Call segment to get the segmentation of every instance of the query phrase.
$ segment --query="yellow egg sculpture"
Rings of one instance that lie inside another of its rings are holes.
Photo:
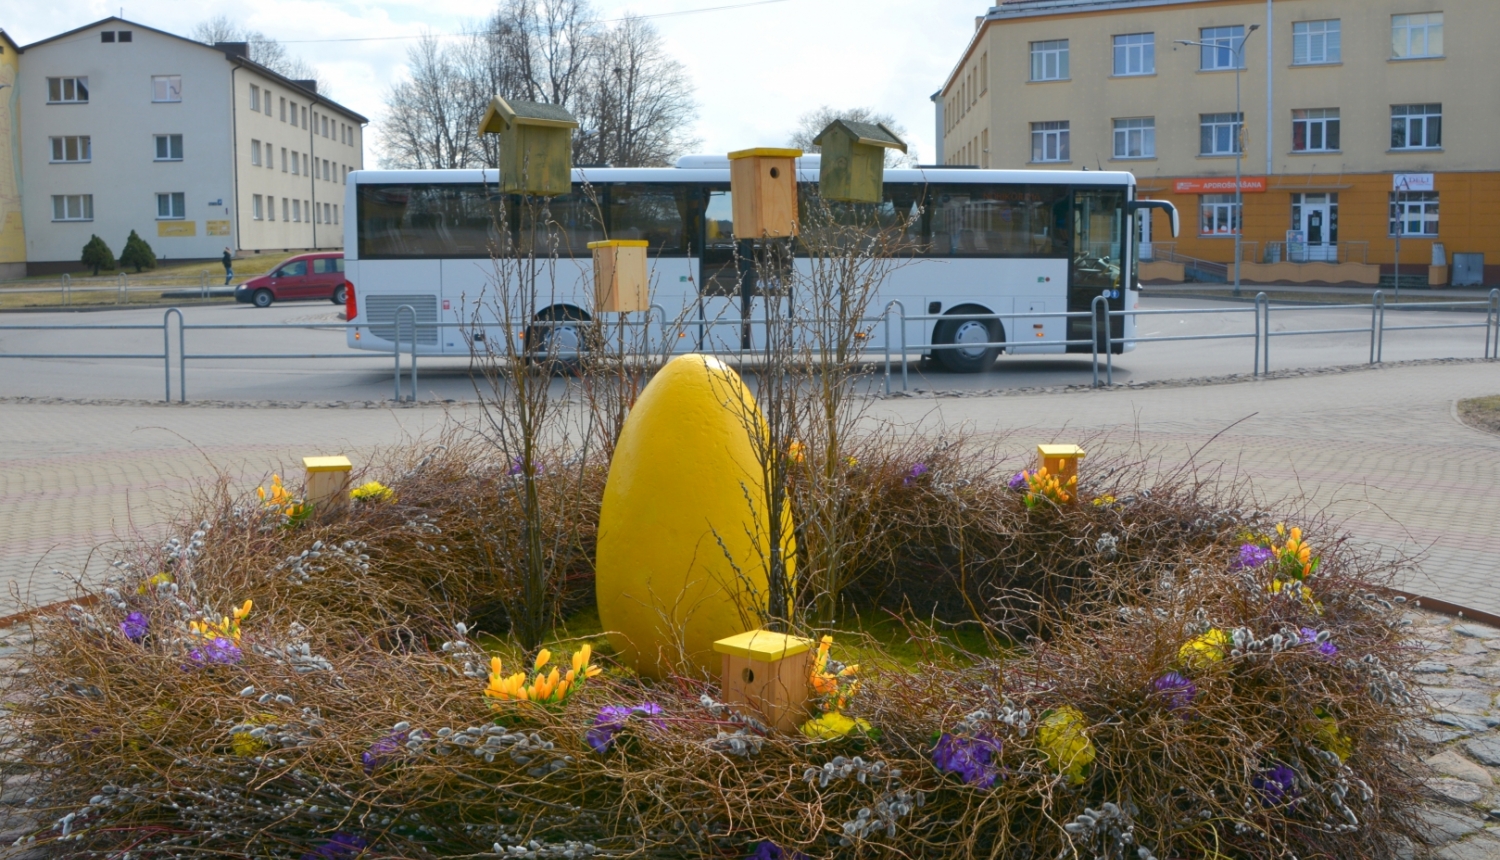
[[[767,434],[761,413],[737,373],[713,357],[686,354],[669,362],[643,390],[623,426],[613,457],[602,502],[596,554],[596,590],[600,619],[622,661],[648,677],[659,677],[675,667],[718,675],[722,657],[713,651],[713,642],[758,627],[767,598],[768,537],[764,470],[757,452]],[[782,512],[783,544],[791,573],[792,521],[789,507]]]

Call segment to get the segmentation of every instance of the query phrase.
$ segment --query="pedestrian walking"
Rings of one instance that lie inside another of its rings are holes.
[[[230,249],[226,247],[222,257],[222,264],[225,270],[225,286],[229,286],[234,275],[233,268],[233,259]]]

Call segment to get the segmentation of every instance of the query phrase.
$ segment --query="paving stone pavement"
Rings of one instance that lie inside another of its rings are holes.
[[[936,436],[963,428],[980,434],[1009,432],[1019,462],[1036,442],[1069,441],[1106,433],[1105,447],[1151,453],[1166,467],[1192,462],[1202,476],[1249,477],[1267,509],[1284,510],[1283,500],[1305,494],[1313,507],[1327,507],[1357,538],[1391,552],[1422,555],[1422,569],[1401,584],[1407,590],[1500,615],[1500,438],[1458,423],[1454,409],[1457,399],[1500,393],[1500,362],[1406,366],[1225,384],[981,397],[926,396],[884,399],[870,403],[871,421],[890,420]],[[70,597],[70,580],[49,570],[99,572],[104,566],[95,546],[137,535],[156,537],[197,483],[220,472],[245,488],[276,469],[294,468],[302,455],[342,452],[364,463],[375,448],[435,434],[447,421],[473,421],[473,405],[384,408],[319,407],[223,408],[153,404],[28,403],[0,401],[0,615]]]

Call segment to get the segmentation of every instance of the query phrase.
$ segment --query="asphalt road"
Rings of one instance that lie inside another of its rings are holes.
[[[392,357],[347,350],[338,309],[325,302],[280,303],[266,310],[238,304],[185,308],[187,323],[328,323],[328,328],[276,330],[190,330],[186,333],[188,353],[329,353],[344,357],[329,359],[194,360],[187,363],[187,399],[235,400],[360,401],[389,399],[392,395]],[[108,325],[127,324],[158,326],[156,330],[0,331],[0,397],[161,399],[165,379],[161,359],[10,359],[4,355],[50,352],[160,354],[162,309],[123,309],[91,312],[0,313],[0,326],[44,324]],[[1272,310],[1270,366],[1274,370],[1360,364],[1370,357],[1370,311],[1287,307]],[[1114,357],[1114,381],[1125,383],[1251,373],[1254,356],[1250,338],[1201,341],[1144,343],[1131,353]],[[908,366],[911,389],[982,390],[1087,384],[1093,376],[1090,355],[1062,356],[1002,356],[989,373],[960,375],[925,369],[914,359]],[[1218,310],[1207,314],[1167,313],[1139,318],[1141,337],[1244,334],[1253,330],[1253,316],[1244,304],[1164,297],[1143,299],[1142,310]],[[1387,331],[1382,355],[1387,362],[1416,359],[1481,357],[1485,348],[1483,328]],[[475,400],[475,385],[467,358],[421,358],[420,399]],[[1387,309],[1385,326],[1483,324],[1484,314]],[[1360,329],[1354,333],[1323,335],[1290,334],[1308,329]],[[893,387],[900,388],[899,368],[893,369]],[[883,353],[869,356],[878,363]]]

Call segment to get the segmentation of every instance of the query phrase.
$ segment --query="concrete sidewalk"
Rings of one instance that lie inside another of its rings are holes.
[[[1018,459],[1036,441],[1070,441],[1091,433],[1109,433],[1108,446],[1139,446],[1168,467],[1191,460],[1201,472],[1248,477],[1271,509],[1284,509],[1279,500],[1301,494],[1338,515],[1359,538],[1401,553],[1425,552],[1422,575],[1402,585],[1413,591],[1500,615],[1500,438],[1460,425],[1453,410],[1457,399],[1500,393],[1500,363],[1398,367],[1225,385],[1010,396],[882,400],[871,404],[870,416],[910,423],[931,434],[963,426],[980,433],[1014,431]],[[220,472],[247,488],[276,468],[292,469],[306,453],[347,453],[360,462],[375,448],[438,432],[445,421],[471,418],[474,407],[382,409],[317,408],[273,409],[9,403],[0,403],[0,612],[69,598],[70,580],[49,571],[108,570],[103,558],[89,552],[102,543],[139,535],[156,537],[196,484]]]

